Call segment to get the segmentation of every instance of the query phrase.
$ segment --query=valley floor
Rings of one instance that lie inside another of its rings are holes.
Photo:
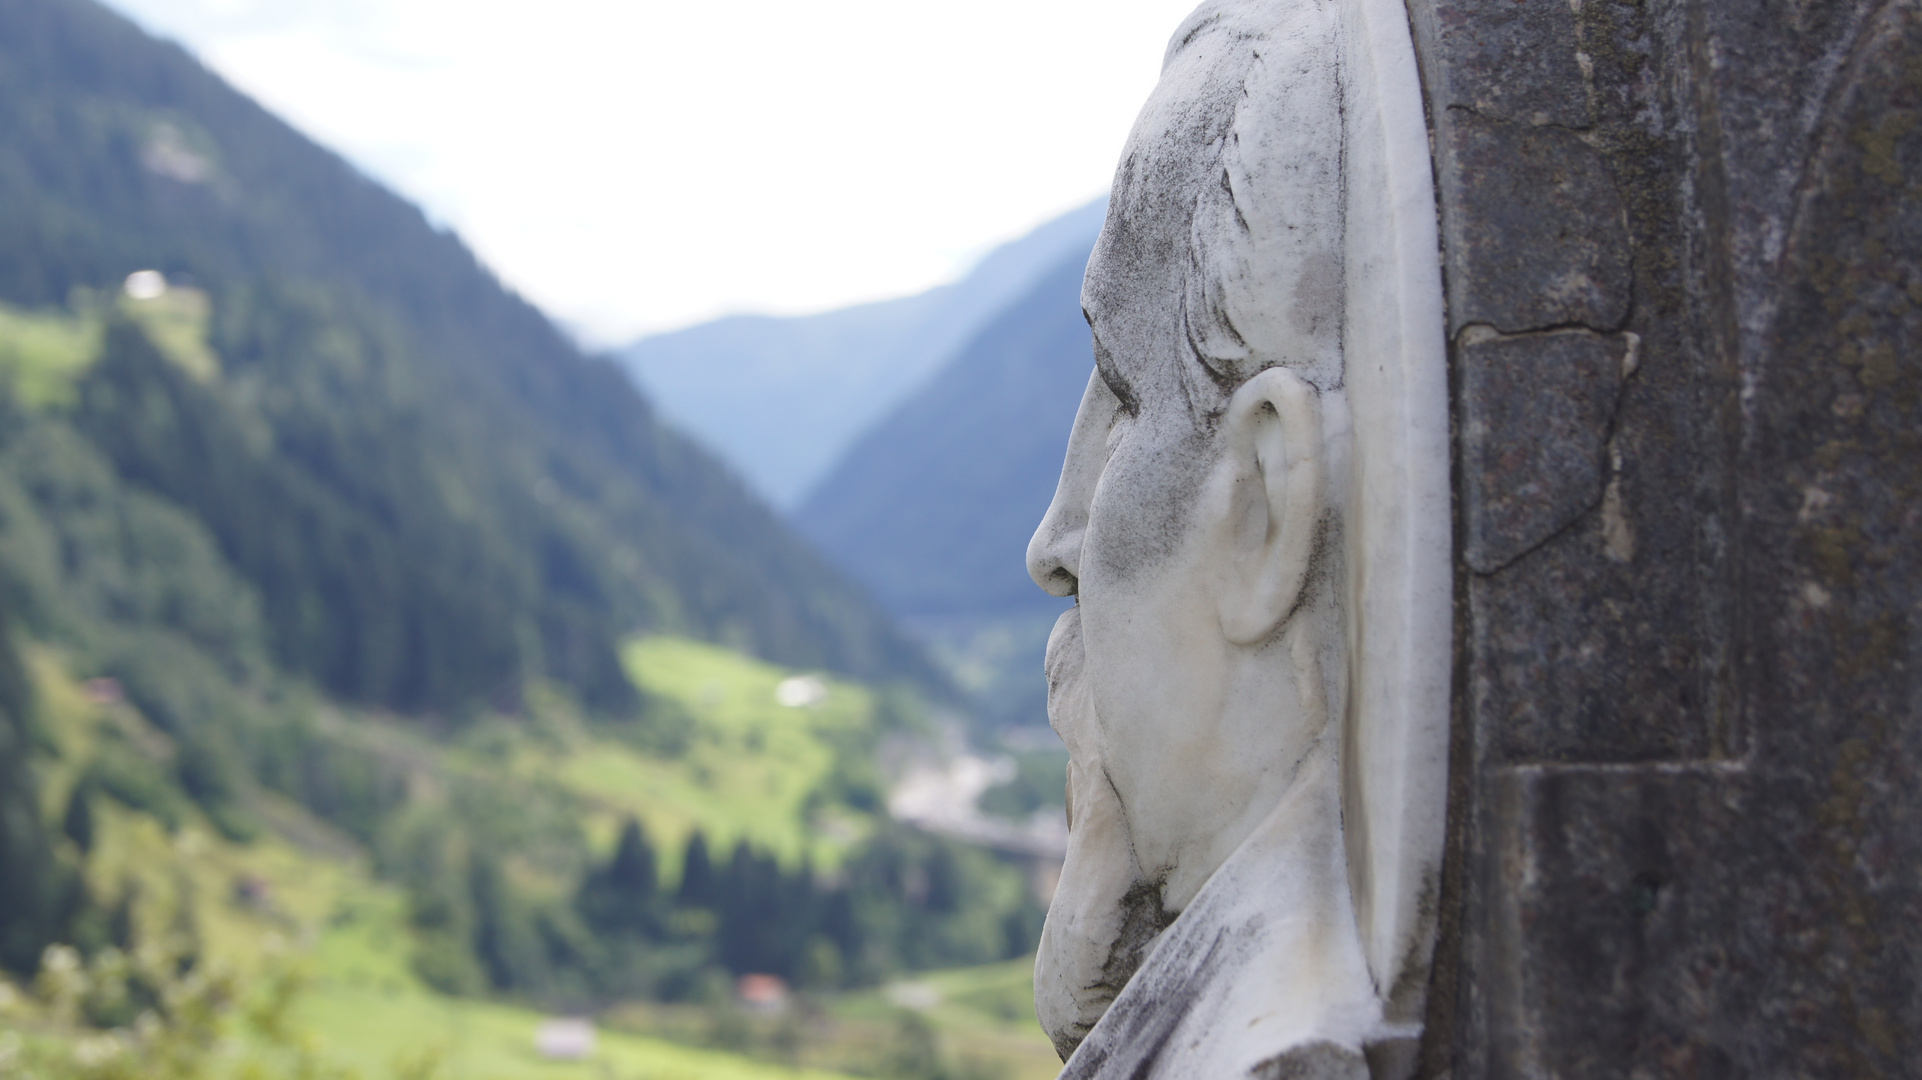
[[[96,799],[83,871],[92,895],[125,897],[126,938],[139,942],[186,941],[202,980],[230,972],[236,986],[217,1046],[182,1068],[150,1069],[133,1014],[88,1028],[76,1024],[78,990],[63,1007],[44,972],[38,983],[0,981],[0,1080],[218,1080],[288,1076],[319,1080],[819,1080],[855,1076],[921,1080],[1043,1080],[1060,1067],[1032,1012],[1031,959],[908,975],[882,988],[794,994],[780,1013],[753,1013],[721,991],[705,1004],[628,1003],[593,1011],[594,1048],[578,1060],[548,1061],[536,1051],[536,1034],[553,1016],[507,999],[448,996],[428,986],[416,971],[417,934],[403,887],[374,877],[366,851],[285,799],[255,790],[249,810],[266,827],[249,843],[227,840],[191,807],[173,821],[114,799]],[[659,640],[634,657],[656,679],[689,681],[679,697],[700,710],[701,739],[673,765],[577,729],[448,748],[366,719],[335,718],[395,756],[420,757],[429,779],[480,770],[499,784],[515,778],[562,778],[587,823],[605,833],[621,813],[646,813],[666,828],[703,826],[723,837],[746,834],[793,856],[831,862],[848,841],[826,842],[798,811],[799,795],[830,767],[829,752],[808,733],[846,722],[836,710],[868,707],[858,688],[836,685],[828,706],[810,711],[770,706],[783,673],[704,647]],[[126,704],[94,701],[53,649],[33,648],[27,655],[51,751],[40,779],[50,817],[64,804],[100,740],[123,737],[162,753],[161,736]],[[292,988],[283,1021],[259,1019],[280,981]],[[711,763],[717,776],[702,786],[681,779]]]
[[[420,986],[396,946],[405,940],[399,897],[372,893],[343,908],[312,953],[313,981],[296,1015],[329,1060],[356,1069],[362,1077],[400,1076],[431,1062],[435,1080],[818,1080],[851,1075],[926,1080],[1041,1080],[1055,1076],[1061,1066],[1032,1014],[1031,959],[930,973],[872,991],[795,998],[779,1015],[750,1012],[731,1002],[704,1006],[634,1002],[598,1014],[594,1052],[579,1061],[546,1061],[535,1052],[535,1034],[547,1016],[508,1004],[445,997]]]

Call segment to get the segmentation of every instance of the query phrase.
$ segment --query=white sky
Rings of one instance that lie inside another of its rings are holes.
[[[735,311],[799,313],[915,291],[953,277],[984,250],[1106,190],[1126,131],[1153,84],[1166,40],[1196,0],[972,0],[939,4],[905,0],[683,0],[550,0],[512,5],[472,0],[107,0],[155,32],[182,42],[230,81],[450,225],[512,286],[598,345]]]

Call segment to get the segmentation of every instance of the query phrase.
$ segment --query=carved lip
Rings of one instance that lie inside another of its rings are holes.
[[[1081,609],[1078,602],[1060,615],[1050,633],[1045,652],[1044,671],[1048,680],[1051,703],[1057,691],[1070,679],[1079,674],[1079,664],[1085,661],[1081,631]],[[1076,671],[1063,670],[1063,664],[1076,662]]]

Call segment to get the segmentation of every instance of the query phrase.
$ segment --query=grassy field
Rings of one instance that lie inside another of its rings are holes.
[[[313,981],[298,1007],[295,1018],[312,1034],[323,1057],[369,1078],[397,1075],[431,1062],[438,1080],[743,1080],[829,1080],[839,1074],[760,1061],[741,1055],[618,1031],[600,1031],[591,1057],[577,1061],[547,1061],[535,1054],[534,1036],[544,1015],[508,1004],[449,998],[423,989],[405,964],[405,934],[400,897],[378,888],[365,888],[344,899],[311,955]]]
[[[776,689],[797,674],[712,645],[660,635],[626,643],[622,658],[631,679],[646,692],[667,699],[694,719],[694,735],[682,759],[671,763],[618,754],[577,755],[557,768],[565,783],[640,813],[655,833],[677,848],[689,830],[699,826],[720,849],[743,837],[794,864],[806,855],[818,866],[830,866],[873,826],[871,819],[839,806],[827,820],[811,820],[807,800],[835,770],[837,744],[871,733],[878,721],[874,694],[859,684],[812,674],[825,695],[804,707],[779,703]]]
[[[849,1020],[882,1021],[898,1014],[907,1002],[941,1037],[947,1048],[957,1057],[984,1063],[1009,1080],[1043,1080],[1057,1075],[1062,1065],[1035,1016],[1032,957],[992,965],[925,973],[878,990],[842,996],[833,1007],[837,1014]]]
[[[0,371],[9,376],[20,400],[33,407],[70,405],[75,398],[75,382],[100,354],[104,327],[100,320],[71,316],[63,312],[29,312],[0,304]]]
[[[513,1077],[595,1080],[759,1080],[824,1078],[849,1075],[927,1077],[929,1060],[959,1080],[1043,1080],[1058,1073],[1059,1063],[1033,1017],[1030,960],[933,974],[880,990],[795,1000],[782,1015],[751,1014],[731,1004],[683,1007],[631,1002],[599,1014],[596,1053],[584,1062],[549,1062],[536,1057],[532,1045],[541,1015],[509,1005],[447,998],[424,991],[398,959],[399,898],[363,892],[342,909],[311,955],[314,980],[297,1013],[328,1060],[352,1067],[368,1078],[400,1074],[410,1062],[432,1061],[441,1080],[489,1080]]]
[[[637,817],[662,853],[662,871],[671,880],[678,876],[680,854],[690,832],[700,829],[718,856],[742,839],[773,853],[792,868],[806,859],[822,870],[831,868],[877,824],[872,814],[814,797],[836,768],[838,747],[867,738],[877,723],[876,697],[865,686],[817,675],[826,697],[812,706],[785,706],[776,699],[777,686],[798,674],[712,645],[665,635],[626,642],[622,660],[639,687],[668,703],[690,722],[677,750],[666,754],[580,720],[561,702],[537,707],[530,723],[495,721],[447,747],[409,728],[339,714],[333,722],[392,757],[416,763],[423,772],[456,771],[558,790],[573,802],[598,851],[610,850],[622,820]]]
[[[30,407],[66,407],[75,401],[77,382],[101,355],[109,311],[139,323],[162,354],[199,379],[210,380],[218,374],[219,363],[207,340],[211,308],[207,295],[196,288],[173,288],[156,297],[138,300],[117,295],[110,305],[97,295],[82,295],[72,311],[57,309],[28,311],[0,304],[0,377],[9,378],[19,399]]]
[[[1031,964],[1021,961],[917,976],[907,982],[865,992],[797,997],[782,1016],[750,1014],[727,1000],[678,1007],[636,1002],[600,1011],[597,1051],[585,1062],[548,1062],[535,1055],[534,1034],[545,1015],[509,1002],[447,997],[424,986],[411,967],[413,940],[402,890],[372,877],[366,857],[350,839],[270,794],[256,792],[251,806],[268,831],[249,844],[225,840],[189,805],[172,831],[153,814],[97,799],[93,846],[85,867],[96,896],[135,896],[131,910],[142,940],[189,933],[204,963],[239,971],[259,971],[263,962],[297,964],[306,976],[291,1019],[322,1062],[365,1080],[382,1078],[610,1080],[798,1080],[855,1074],[962,1080],[1042,1080],[1059,1067],[1032,1014]],[[876,723],[874,697],[862,687],[825,679],[826,698],[809,708],[780,704],[775,689],[795,674],[697,643],[658,638],[629,644],[626,659],[638,682],[693,716],[694,730],[679,758],[658,758],[557,712],[533,726],[443,746],[409,729],[367,717],[338,715],[332,720],[431,774],[501,775],[504,782],[555,784],[608,836],[622,815],[639,815],[671,855],[681,834],[698,826],[722,845],[743,837],[793,858],[828,866],[873,822],[843,808],[841,821],[808,817],[808,797],[835,769],[835,741]],[[59,751],[42,775],[46,811],[56,819],[95,742],[111,733],[164,760],[170,741],[126,704],[99,700],[68,676],[59,653],[36,648],[28,654],[41,720]],[[0,1014],[0,1027],[67,1039],[29,1008]]]
[[[304,976],[291,1016],[295,1041],[310,1048],[329,1076],[367,1080],[429,1077],[446,1080],[829,1080],[839,1075],[621,1031],[602,1031],[592,1055],[580,1061],[546,1061],[535,1053],[534,1034],[546,1015],[508,1003],[445,997],[423,987],[408,965],[409,941],[403,897],[395,889],[367,878],[359,869],[314,858],[275,839],[237,846],[191,826],[169,839],[150,818],[116,811],[100,822],[101,870],[141,883],[149,922],[170,923],[182,904],[194,911],[203,965],[259,973],[272,963],[294,963]],[[0,1031],[23,1031],[44,1042],[70,1037],[32,1012],[0,1013]],[[262,1058],[247,1055],[252,1040],[237,1032],[234,1049],[215,1059],[232,1061],[241,1074]],[[240,882],[256,883],[250,894],[236,888]],[[167,927],[158,924],[148,936],[162,936]],[[216,1067],[207,1080],[228,1075]]]

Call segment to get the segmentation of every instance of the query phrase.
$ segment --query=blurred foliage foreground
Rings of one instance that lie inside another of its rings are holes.
[[[49,946],[30,998],[25,999],[8,984],[0,993],[0,1012],[15,1022],[0,1034],[0,1076],[66,1078],[79,1080],[190,1080],[224,1074],[239,1077],[318,1077],[343,1075],[318,1054],[314,1040],[295,1029],[288,1014],[303,986],[297,969],[277,957],[265,960],[245,981],[232,969],[214,971],[174,950],[147,944],[129,953],[106,947],[85,960],[72,946]],[[430,1053],[412,1062],[396,1061],[396,1077],[429,1076],[437,1065]]]

